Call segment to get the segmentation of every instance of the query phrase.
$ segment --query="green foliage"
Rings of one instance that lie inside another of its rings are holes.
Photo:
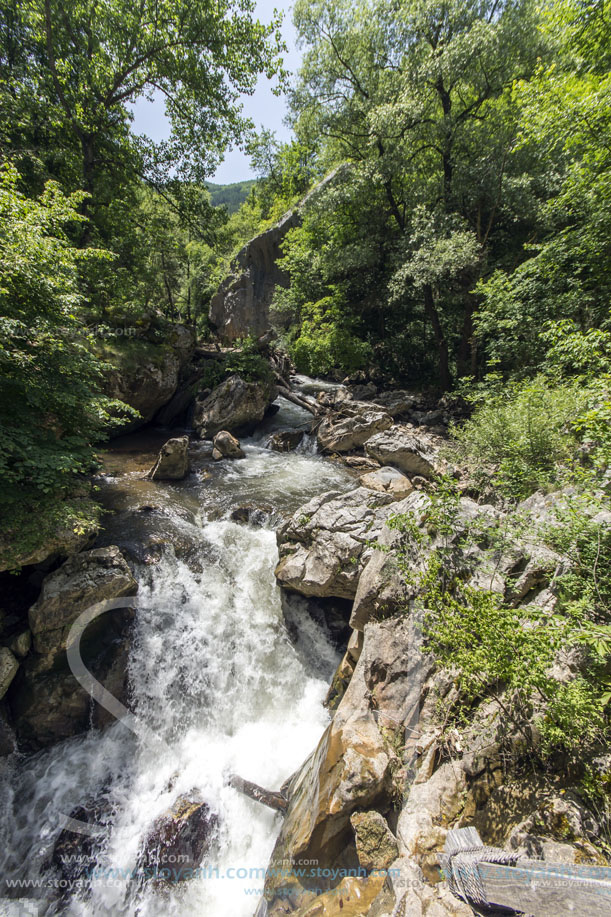
[[[489,270],[489,263],[517,254],[532,225],[538,194],[529,173],[542,171],[522,149],[514,155],[517,111],[508,93],[514,79],[530,73],[542,48],[535,26],[536,14],[530,2],[400,3],[392,10],[375,0],[304,0],[295,5],[295,23],[307,49],[291,103],[298,140],[316,152],[325,171],[339,163],[349,163],[326,193],[310,203],[305,237],[292,236],[284,247],[292,282],[301,285],[300,268],[304,264],[322,288],[315,296],[295,297],[294,322],[300,323],[302,306],[329,295],[340,284],[350,311],[367,331],[379,373],[422,381],[436,372],[441,387],[449,388],[453,375],[462,375],[478,361],[471,329],[479,299],[472,292],[479,277]],[[308,257],[291,260],[291,247],[308,242]]]
[[[108,257],[102,252],[76,250],[67,242],[64,226],[83,219],[77,211],[82,195],[64,196],[56,185],[49,184],[38,201],[30,201],[16,190],[18,175],[11,167],[3,171],[0,192],[0,413],[0,475],[2,482],[0,502],[5,509],[23,499],[20,487],[44,493],[66,490],[74,474],[87,470],[92,463],[91,439],[98,435],[107,416],[108,404],[96,392],[101,369],[87,347],[84,330],[74,315],[79,305],[78,272],[84,260]]]
[[[199,384],[201,388],[213,388],[235,373],[246,381],[271,383],[273,379],[273,373],[269,361],[259,352],[255,339],[249,338],[236,342],[236,349],[226,354],[222,360],[211,360],[207,363]]]
[[[468,557],[476,545],[493,570],[520,530],[519,516],[501,524],[461,518],[458,492],[449,481],[441,481],[421,519],[399,515],[392,519],[392,527],[404,534],[396,555],[400,568],[409,573],[408,586],[425,610],[426,649],[444,666],[451,668],[459,694],[450,716],[459,724],[470,718],[474,703],[491,696],[514,728],[531,744],[530,724],[535,722],[542,736],[541,754],[547,759],[559,750],[578,757],[604,744],[609,728],[607,709],[611,696],[606,670],[611,656],[611,581],[608,572],[611,555],[611,526],[601,509],[607,509],[606,501],[575,501],[560,505],[554,522],[536,534],[566,558],[566,571],[559,581],[559,601],[554,613],[536,605],[515,606],[500,594],[468,585],[471,569]],[[569,678],[558,679],[553,668],[560,655],[578,651],[579,667]]]
[[[301,310],[301,322],[299,336],[290,347],[290,354],[297,368],[301,372],[317,375],[329,373],[332,369],[338,369],[344,373],[349,373],[364,367],[371,355],[371,350],[368,344],[351,333],[349,321],[338,294],[321,299],[314,303],[303,303]]]
[[[573,0],[558,0],[547,8],[542,26],[544,37],[554,48],[553,59],[541,62],[530,79],[517,82],[512,95],[520,113],[520,150],[530,152],[548,167],[548,192],[539,209],[538,227],[525,249],[523,262],[489,278],[480,288],[484,302],[476,321],[480,346],[508,372],[517,368],[532,370],[545,354],[545,340],[538,334],[545,320],[572,321],[580,333],[599,328],[608,318],[611,278],[608,266],[611,256],[611,78],[609,74],[610,26],[603,2],[583,4]]]
[[[485,489],[491,485],[498,487],[506,496],[518,498],[525,497],[538,488],[551,488],[565,478],[577,461],[580,436],[589,409],[596,403],[594,392],[574,382],[554,384],[541,375],[528,381],[503,384],[500,377],[491,376],[486,383],[469,394],[476,407],[471,418],[451,431],[459,447],[458,456],[468,467],[477,486]]]

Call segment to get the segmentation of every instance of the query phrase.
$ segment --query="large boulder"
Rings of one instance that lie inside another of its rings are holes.
[[[363,475],[359,479],[361,486],[374,490],[387,493],[393,496],[396,500],[401,500],[405,498],[413,491],[414,487],[408,478],[396,468],[386,466]]]
[[[277,868],[282,862],[312,861],[329,868],[351,848],[356,857],[354,834],[350,819],[355,812],[369,810],[385,811],[389,804],[397,758],[392,737],[410,718],[415,695],[413,688],[422,680],[415,677],[420,657],[410,653],[415,631],[408,621],[369,624],[365,631],[364,644],[352,677],[333,719],[316,749],[290,781],[287,788],[289,805],[273,854],[265,885],[269,917],[283,914],[288,894],[296,909],[312,903],[318,891],[303,885],[297,875]],[[431,664],[425,660],[426,672]]]
[[[395,466],[408,475],[418,475],[428,478],[433,477],[443,469],[443,463],[439,456],[440,441],[429,435],[420,433],[416,434],[414,430],[400,425],[394,425],[368,439],[365,443],[365,450],[367,454],[384,465]]]
[[[138,587],[130,569],[119,549],[115,545],[84,552],[69,559],[58,569],[45,578],[39,598],[29,611],[28,615],[34,650],[39,657],[39,671],[52,668],[57,656],[66,650],[68,637],[72,625],[83,611],[98,602],[136,594]]]
[[[193,875],[193,870],[197,869],[216,838],[218,825],[218,816],[213,812],[208,804],[194,794],[179,796],[170,809],[165,812],[155,820],[139,854],[138,863],[138,871],[147,879],[152,879],[155,884],[165,884],[172,885]]]
[[[221,431],[215,435],[213,442],[213,447],[212,458],[217,461],[223,458],[244,458],[245,454],[241,447],[238,439],[233,436],[227,431]]]
[[[29,619],[33,637],[33,650],[22,663],[8,693],[9,701],[20,746],[26,749],[37,749],[83,732],[92,726],[102,728],[114,720],[105,709],[93,703],[91,696],[76,680],[69,668],[66,654],[70,629],[82,612],[100,601],[131,596],[137,591],[137,585],[125,560],[115,545],[82,553],[71,558],[60,568],[45,578],[39,599],[29,610]],[[125,606],[108,611],[95,618],[87,627],[80,640],[81,656],[86,667],[113,696],[126,702],[128,693],[128,668],[131,629],[134,615],[126,597]]]
[[[150,471],[148,476],[153,480],[181,480],[189,473],[189,457],[188,453],[189,439],[186,435],[168,440],[161,448],[156,463]]]
[[[394,499],[391,495],[361,488],[347,493],[330,492],[317,496],[297,511],[279,531],[277,536],[280,558],[276,571],[276,576],[281,585],[307,596],[354,598],[360,573],[371,555],[370,542],[375,540],[381,531]]]
[[[418,397],[403,390],[391,390],[379,394],[372,400],[395,418],[406,418],[414,409],[418,403]]]
[[[81,687],[67,667],[65,657],[59,657],[51,671],[40,669],[36,656],[26,659],[9,690],[10,705],[20,750],[33,751],[56,743],[84,732],[91,728],[104,728],[115,721],[112,715],[93,701],[89,693]],[[104,614],[103,627],[96,629],[94,638],[88,640],[82,654],[87,669],[106,690],[125,705],[129,699],[128,669],[133,612],[129,609],[118,609]]]
[[[317,439],[320,449],[325,452],[349,452],[360,447],[375,434],[388,429],[393,425],[392,417],[383,410],[365,402],[359,402],[346,400],[341,403],[339,410],[328,415],[319,426],[317,433]]]
[[[181,325],[174,325],[164,334],[161,342],[145,340],[137,340],[138,350],[131,341],[126,347],[119,346],[108,358],[113,367],[105,374],[104,387],[106,394],[127,404],[139,413],[139,418],[126,420],[116,424],[115,433],[123,433],[135,429],[151,421],[157,413],[173,396],[177,389],[181,375],[192,356],[196,344],[193,330]]]
[[[198,436],[203,439],[210,439],[223,430],[231,432],[249,432],[262,420],[269,406],[277,394],[273,381],[246,381],[238,375],[232,375],[217,387],[204,400],[196,400],[193,424]]]

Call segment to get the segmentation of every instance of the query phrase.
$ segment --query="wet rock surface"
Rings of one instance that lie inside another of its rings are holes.
[[[71,558],[44,579],[40,596],[28,613],[34,647],[22,663],[9,691],[8,698],[19,743],[25,748],[39,748],[78,734],[92,725],[102,728],[115,719],[93,701],[89,694],[76,680],[69,668],[66,653],[69,644],[71,627],[83,612],[104,600],[125,598],[125,606],[105,612],[93,620],[80,636],[80,652],[87,668],[117,699],[126,701],[128,694],[128,664],[131,628],[135,616],[128,599],[137,592],[137,584],[123,556],[115,545],[81,553]]]
[[[80,614],[98,602],[136,594],[137,584],[129,567],[116,545],[83,552],[68,560],[56,571],[45,578],[39,599],[29,610],[29,623],[33,638],[33,648],[39,659],[39,671],[50,669],[60,653],[66,651],[70,629]]]
[[[289,452],[294,450],[302,443],[304,436],[304,431],[298,430],[289,430],[287,431],[280,431],[272,435],[267,442],[266,446],[273,451],[278,452]]]
[[[240,445],[239,440],[227,431],[221,431],[214,436],[213,445],[212,458],[217,461],[223,458],[244,458],[245,454]]]
[[[163,885],[189,879],[210,850],[216,838],[219,824],[218,816],[207,803],[195,794],[180,796],[168,811],[159,816],[154,822],[138,857],[138,870],[141,880]]]
[[[228,431],[232,433],[241,433],[251,431],[263,418],[267,409],[276,396],[276,390],[273,382],[247,382],[237,375],[232,375],[202,400],[196,400],[193,421],[194,428],[200,438],[212,438],[221,431]]]
[[[162,447],[156,462],[149,474],[150,480],[181,480],[189,473],[189,437],[185,436],[169,439]]]

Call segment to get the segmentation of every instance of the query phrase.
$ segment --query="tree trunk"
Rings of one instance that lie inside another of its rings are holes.
[[[430,285],[424,286],[424,298],[425,312],[427,317],[431,323],[435,337],[438,355],[438,363],[439,385],[442,391],[447,391],[451,386],[451,379],[449,367],[449,352],[447,342],[434,301],[433,291]]]
[[[288,800],[280,793],[274,791],[270,791],[242,778],[237,775],[232,775],[229,779],[229,785],[250,798],[258,802],[284,814],[288,807]]]

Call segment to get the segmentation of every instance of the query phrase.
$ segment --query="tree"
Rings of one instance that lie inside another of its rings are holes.
[[[608,267],[611,257],[611,77],[609,73],[611,30],[607,4],[600,2],[586,4],[572,0],[555,3],[542,22],[542,29],[555,50],[553,62],[541,63],[531,80],[518,83],[513,94],[519,110],[521,145],[535,150],[556,180],[555,192],[543,210],[542,229],[520,265],[496,272],[482,288],[484,303],[476,325],[481,344],[505,371],[532,371],[544,358],[554,334],[545,326],[549,323],[569,323],[580,332],[608,326],[611,277]]]
[[[513,209],[525,158],[511,155],[517,132],[515,113],[507,94],[514,79],[531,74],[541,42],[537,38],[533,8],[528,0],[476,0],[442,3],[437,0],[407,0],[391,7],[375,0],[318,0],[314,3],[300,1],[295,7],[295,23],[308,48],[293,99],[294,122],[299,138],[314,144],[324,137],[326,163],[345,159],[354,163],[352,184],[360,186],[361,212],[370,204],[370,225],[375,225],[374,209],[383,206],[396,242],[391,252],[383,241],[378,245],[385,275],[392,278],[391,301],[408,306],[413,317],[420,315],[434,334],[440,387],[449,387],[453,361],[461,374],[472,370],[477,354],[471,350],[473,314],[477,303],[470,291],[484,271],[497,239],[510,226],[521,242],[520,210]],[[438,263],[426,279],[421,249],[422,212],[446,247],[448,274],[440,273]],[[420,264],[416,279],[409,269],[417,260]],[[369,201],[362,203],[363,187],[367,187]]]
[[[56,183],[49,183],[39,200],[30,200],[17,190],[19,176],[11,166],[0,174],[0,472],[3,515],[32,495],[65,494],[74,481],[74,475],[90,469],[93,457],[90,443],[102,432],[111,402],[99,395],[100,365],[88,347],[85,333],[75,314],[81,301],[78,285],[78,272],[81,261],[106,258],[109,254],[91,249],[84,253],[70,245],[64,227],[84,218],[78,212],[83,193],[65,196]]]
[[[141,2],[80,0],[67,4],[52,0],[32,0],[17,11],[13,2],[2,0],[0,11],[3,41],[0,63],[3,117],[18,111],[22,116],[20,128],[4,138],[6,154],[23,158],[28,142],[33,142],[33,154],[42,158],[52,175],[57,157],[64,162],[63,173],[72,175],[71,191],[78,187],[89,193],[83,205],[94,221],[83,225],[83,242],[88,243],[92,229],[108,230],[108,207],[124,187],[143,174],[161,184],[172,175],[200,179],[212,173],[229,139],[239,139],[248,123],[240,113],[239,94],[252,92],[260,72],[271,78],[279,70],[277,20],[267,27],[252,19],[252,0],[196,0],[188,3],[177,0],[145,0]],[[162,94],[173,132],[168,142],[155,144],[130,134],[130,104],[141,97],[151,99],[155,93]],[[39,136],[42,104],[46,121],[55,127]]]

